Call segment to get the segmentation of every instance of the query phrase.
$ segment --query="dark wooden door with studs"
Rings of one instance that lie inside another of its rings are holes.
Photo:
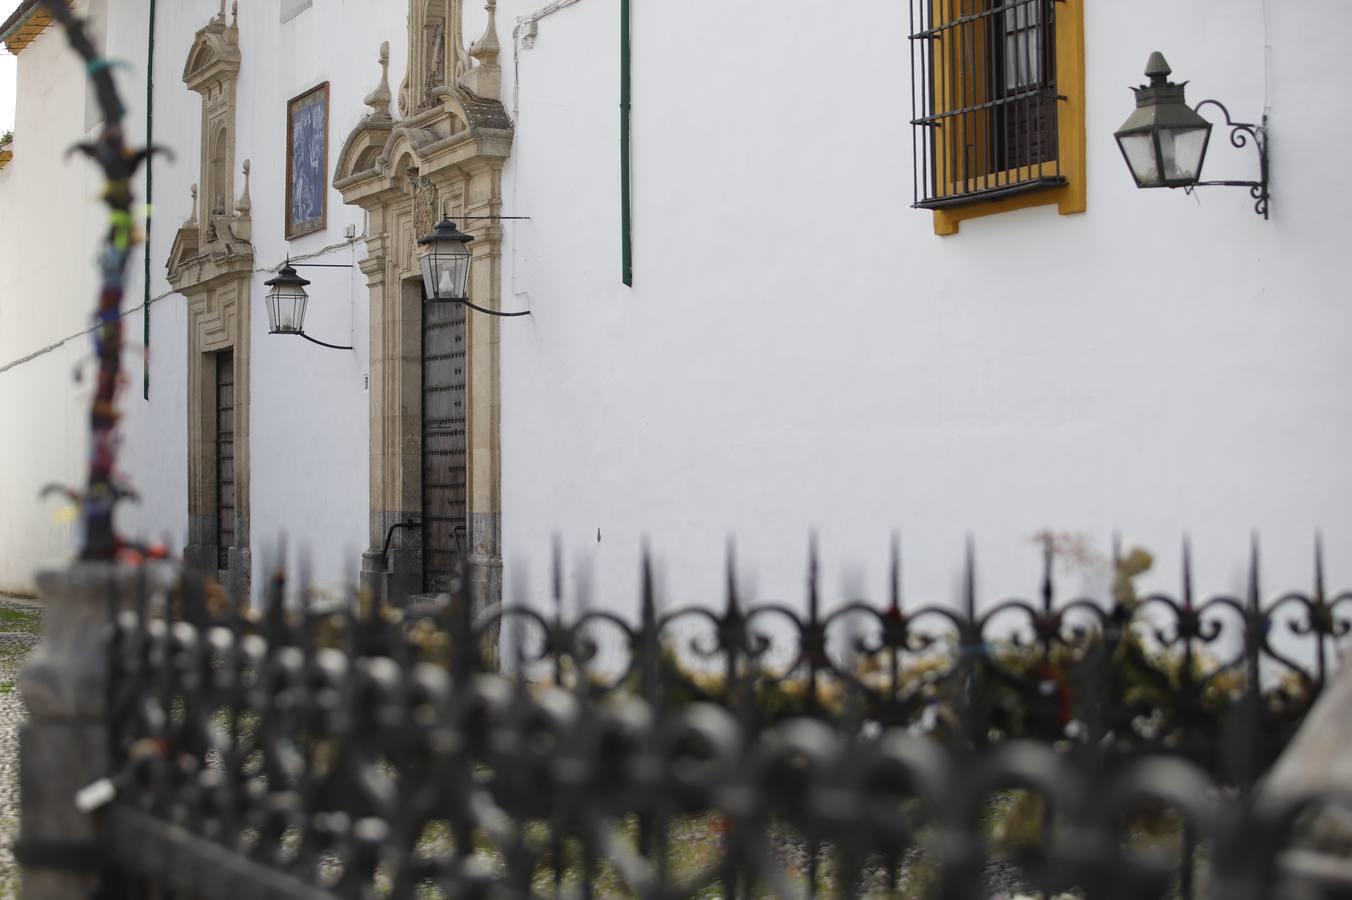
[[[466,308],[456,303],[424,302],[422,338],[422,523],[424,590],[431,592],[448,592],[456,555],[464,552],[467,533],[467,474],[466,457],[467,409]]]

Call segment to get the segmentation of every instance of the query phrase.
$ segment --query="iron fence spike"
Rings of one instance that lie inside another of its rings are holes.
[[[1325,578],[1324,545],[1322,531],[1317,530],[1315,534],[1314,548],[1315,566],[1315,577],[1314,586],[1316,600],[1322,604],[1326,601]]]
[[[970,621],[975,625],[977,600],[975,544],[973,535],[967,534],[965,545],[963,579],[963,587],[964,609]]]
[[[1054,539],[1052,534],[1049,530],[1043,540],[1043,566],[1041,591],[1044,611],[1050,613],[1052,609],[1054,600]]]
[[[1251,612],[1256,614],[1260,610],[1261,604],[1260,569],[1260,557],[1259,536],[1256,529],[1251,531],[1250,540],[1250,554],[1248,588],[1248,601]]]
[[[890,609],[895,612],[901,612],[903,602],[901,585],[902,567],[901,540],[899,532],[893,531],[890,545],[889,572],[889,599]]]
[[[1194,606],[1192,559],[1191,539],[1189,534],[1185,532],[1182,539],[1182,583],[1184,607],[1190,609]]]
[[[814,529],[809,536],[809,554],[807,578],[809,622],[817,623],[820,618],[820,566],[818,536]]]
[[[725,560],[725,567],[726,609],[729,615],[737,614],[740,610],[740,603],[737,579],[736,546],[735,538],[730,534],[726,541]]]
[[[561,536],[556,532],[552,538],[551,559],[551,598],[554,604],[556,614],[561,617],[563,601],[563,569]]]

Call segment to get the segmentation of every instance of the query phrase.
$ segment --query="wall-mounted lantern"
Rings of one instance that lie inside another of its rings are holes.
[[[1255,200],[1255,211],[1267,219],[1269,198],[1266,117],[1261,125],[1232,121],[1225,106],[1214,100],[1204,100],[1194,108],[1187,105],[1185,98],[1186,82],[1179,84],[1168,80],[1171,70],[1162,53],[1156,52],[1150,56],[1145,73],[1151,82],[1134,89],[1137,108],[1114,135],[1139,188],[1183,188],[1187,190],[1204,186],[1246,186]],[[1240,149],[1253,140],[1260,157],[1260,181],[1202,181],[1201,176],[1213,124],[1200,115],[1200,109],[1208,104],[1218,107],[1226,117],[1225,126],[1231,128],[1231,144]]]
[[[418,244],[423,248],[420,259],[426,299],[430,301],[449,302],[463,302],[468,300],[468,285],[471,256],[468,245],[475,238],[459,231],[449,218],[443,218],[432,233],[419,239]]]
[[[334,349],[351,350],[352,346],[334,345],[314,338],[304,333],[303,329],[308,297],[305,287],[312,283],[299,276],[289,259],[276,276],[264,284],[271,288],[265,300],[269,324],[269,333],[298,335],[318,345]]]
[[[422,248],[420,260],[426,302],[448,302],[459,303],[484,314],[500,317],[511,317],[529,315],[530,311],[502,312],[478,306],[470,301],[468,287],[471,262],[471,255],[468,245],[475,238],[460,231],[448,217],[444,217],[432,233],[419,239],[418,243]],[[488,217],[496,220],[504,217]]]

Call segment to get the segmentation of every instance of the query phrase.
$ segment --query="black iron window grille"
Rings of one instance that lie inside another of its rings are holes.
[[[1056,0],[911,0],[912,123],[915,165],[914,207],[934,209],[989,200],[1065,184],[1058,147],[1058,93],[1056,63]]]

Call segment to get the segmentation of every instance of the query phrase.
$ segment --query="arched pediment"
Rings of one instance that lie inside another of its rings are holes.
[[[462,0],[410,0],[408,69],[400,91],[399,110],[404,117],[396,121],[392,113],[393,95],[390,89],[388,41],[380,46],[381,81],[364,102],[371,110],[346,138],[335,169],[334,186],[343,193],[345,202],[366,206],[392,201],[406,186],[400,180],[409,168],[429,177],[476,160],[494,160],[499,165],[510,153],[514,127],[503,104],[497,97],[501,92],[501,73],[495,14],[496,0],[485,0],[488,17],[485,33],[466,54],[461,35]],[[408,153],[409,163],[391,164],[402,153]]]
[[[394,123],[388,115],[381,116],[367,115],[348,136],[337,159],[334,175],[334,186],[340,190],[350,181],[361,176],[379,175],[381,170],[380,160],[392,134]]]
[[[236,78],[240,68],[241,58],[238,43],[238,29],[233,26],[227,26],[223,20],[214,20],[197,33],[188,54],[183,75],[184,82],[194,91],[203,92],[213,83]]]
[[[374,191],[402,189],[399,180],[405,168],[419,168],[424,174],[473,156],[507,156],[512,138],[512,123],[501,101],[479,98],[460,86],[441,92],[439,106],[396,122],[388,114],[378,110],[363,118],[348,136],[337,161],[333,185],[351,202]],[[392,162],[406,156],[408,162],[402,165]]]

